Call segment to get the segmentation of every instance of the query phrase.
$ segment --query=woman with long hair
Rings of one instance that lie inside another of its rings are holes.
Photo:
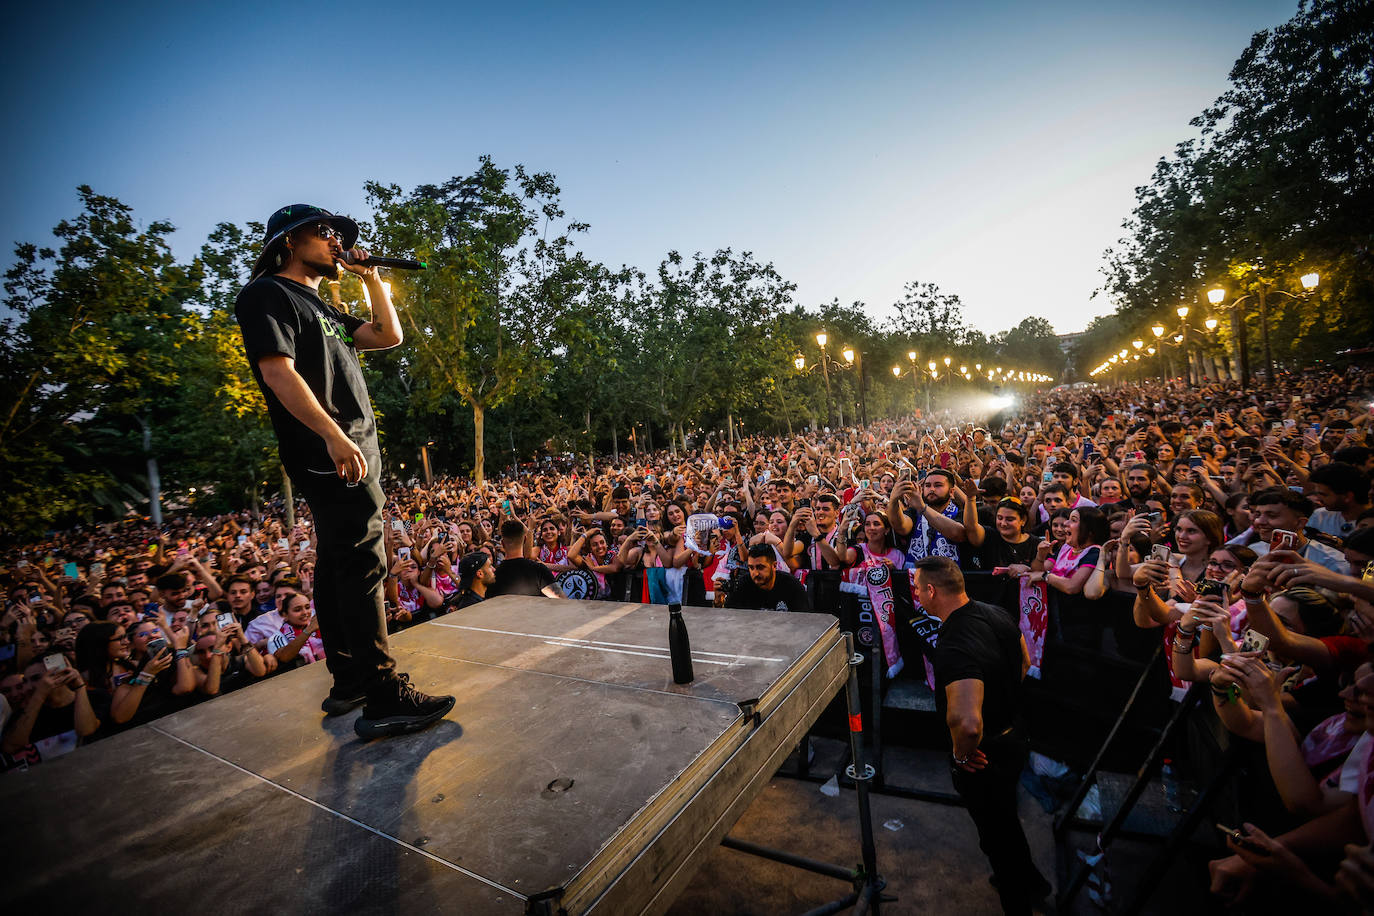
[[[1221,521],[1212,511],[1195,509],[1179,512],[1174,525],[1174,539],[1177,550],[1174,559],[1184,583],[1183,591],[1186,596],[1191,592],[1190,586],[1202,581],[1205,576],[1207,565],[1212,552],[1221,547],[1224,539]]]
[[[1108,539],[1109,528],[1105,514],[1099,509],[1091,507],[1081,507],[1070,510],[1065,540],[1048,569],[1042,570],[1041,577],[1051,587],[1066,595],[1077,595],[1082,593],[1084,586],[1097,563],[1102,544]]]
[[[150,658],[145,656],[140,663],[131,657],[131,641],[125,627],[116,623],[95,622],[83,628],[76,641],[77,667],[92,690],[92,701],[102,711],[108,708],[110,716],[98,713],[109,729],[102,729],[101,735],[118,730],[117,726],[130,722],[137,715],[150,685],[174,663],[173,651],[169,648]],[[139,625],[156,633],[155,625],[146,622]]]
[[[568,547],[563,536],[559,516],[551,515],[540,521],[538,528],[538,551],[536,559],[547,567],[554,575],[573,568],[568,559]]]
[[[573,566],[587,570],[594,575],[598,584],[598,598],[604,598],[607,593],[606,576],[620,571],[623,567],[619,557],[610,551],[609,543],[603,531],[598,527],[592,527],[580,534],[569,548],[568,560]]]
[[[861,529],[853,532],[842,530],[840,534],[839,550],[835,550],[827,543],[821,542],[822,553],[834,554],[833,560],[827,556],[827,561],[844,568],[843,579],[853,583],[860,582],[868,568],[875,565],[886,564],[896,570],[903,569],[906,554],[897,549],[895,536],[885,513],[871,512],[864,516]]]

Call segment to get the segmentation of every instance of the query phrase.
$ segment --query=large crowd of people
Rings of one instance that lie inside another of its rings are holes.
[[[1374,512],[1371,501],[1374,372],[1322,368],[1243,388],[1234,382],[1068,387],[1031,395],[989,417],[945,412],[794,436],[701,442],[684,452],[623,455],[617,460],[546,457],[476,486],[461,479],[389,481],[386,516],[388,627],[399,630],[504,594],[541,594],[794,612],[821,611],[806,580],[817,570],[836,571],[849,588],[863,589],[877,566],[898,573],[929,557],[947,557],[987,579],[1028,640],[1034,677],[1047,625],[1026,595],[1054,595],[1059,639],[1091,646],[1101,633],[1094,616],[1104,599],[1132,602],[1134,624],[1164,643],[1176,698],[1194,684],[1207,684],[1217,718],[1239,739],[1261,745],[1286,813],[1281,824],[1248,823],[1226,839],[1231,854],[1212,863],[1213,892],[1233,901],[1269,884],[1339,899],[1374,900],[1374,653]],[[313,609],[315,538],[307,508],[277,504],[218,517],[179,516],[158,528],[139,518],[76,528],[7,552],[1,570],[8,598],[0,628],[0,769],[28,767],[123,730],[325,657]],[[883,621],[884,651],[891,676],[921,677],[887,633],[897,622]]]

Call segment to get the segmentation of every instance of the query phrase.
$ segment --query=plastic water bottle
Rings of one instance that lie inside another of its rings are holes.
[[[669,646],[674,683],[687,684],[694,680],[694,672],[691,658],[688,633],[679,603],[671,603],[669,607],[670,618],[669,625]]]
[[[1169,810],[1176,813],[1184,811],[1182,800],[1182,789],[1178,780],[1171,758],[1164,758],[1161,774],[1164,790],[1166,805]]]

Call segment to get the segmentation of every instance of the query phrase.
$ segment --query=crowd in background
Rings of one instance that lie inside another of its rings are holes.
[[[1214,892],[1235,900],[1270,881],[1329,897],[1367,899],[1374,882],[1374,663],[1374,511],[1371,507],[1371,372],[1315,370],[1244,389],[1233,383],[1066,387],[1031,396],[990,416],[944,413],[787,437],[699,443],[689,450],[604,458],[546,457],[477,486],[455,478],[389,482],[386,514],[388,626],[395,631],[506,594],[544,594],[789,611],[821,610],[806,582],[815,570],[833,571],[860,592],[928,556],[947,556],[998,583],[999,605],[1018,618],[1036,665],[1045,622],[1028,619],[1029,595],[1055,593],[1060,638],[1092,647],[1102,632],[1093,619],[1104,599],[1130,600],[1136,627],[1159,632],[1177,698],[1192,684],[1207,684],[1218,719],[1238,738],[1261,744],[1286,815],[1282,824],[1250,824],[1227,840],[1232,855],[1212,863]],[[220,517],[181,516],[156,529],[141,518],[73,529],[9,552],[2,563],[8,599],[0,627],[0,768],[15,770],[325,656],[313,614],[314,537],[307,508],[279,503]],[[881,626],[890,675],[902,672],[901,647]]]

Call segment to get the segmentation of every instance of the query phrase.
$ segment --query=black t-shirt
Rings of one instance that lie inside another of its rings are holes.
[[[984,686],[982,712],[985,736],[997,735],[1014,724],[1020,708],[1020,688],[1022,677],[1021,635],[1018,626],[1003,612],[982,602],[970,601],[949,615],[941,626],[932,661],[935,673],[935,695],[938,711],[943,716],[947,710],[946,687],[952,682],[968,679],[981,680]]]
[[[281,277],[267,276],[250,283],[238,295],[235,309],[248,361],[263,393],[278,441],[281,460],[291,474],[336,475],[323,439],[289,412],[264,381],[257,362],[261,357],[276,354],[293,358],[295,368],[325,410],[362,451],[369,462],[380,462],[375,421],[353,335],[366,322],[326,304],[307,286]]]
[[[1019,544],[1013,544],[1005,540],[998,530],[993,527],[985,527],[984,541],[980,548],[968,552],[970,569],[990,572],[996,568],[1017,564],[1030,565],[1035,557],[1039,539],[1033,536],[1029,536]]]
[[[502,561],[496,568],[494,583],[487,589],[487,599],[505,595],[540,596],[544,588],[554,583],[555,579],[553,574],[544,564],[528,558],[514,557]]]
[[[471,606],[484,600],[484,597],[469,589],[464,592],[461,598],[457,601],[453,607],[454,610],[460,610]]]
[[[36,743],[43,739],[66,733],[75,729],[75,701],[64,706],[55,707],[45,703],[40,709],[30,734],[30,743]]]
[[[777,572],[772,590],[759,588],[746,574],[736,588],[732,588],[727,600],[727,607],[733,608],[804,612],[812,611],[805,587],[790,574]]]

